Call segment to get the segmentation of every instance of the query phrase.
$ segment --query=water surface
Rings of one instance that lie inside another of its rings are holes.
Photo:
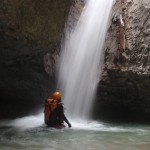
[[[107,124],[102,122],[92,121],[71,121],[73,128],[56,129],[52,128],[48,128],[44,125],[42,120],[36,118],[30,117],[26,117],[26,121],[33,120],[28,127],[23,121],[19,119],[18,120],[14,120],[10,123],[7,122],[7,125],[1,122],[0,133],[0,149],[3,150],[86,150],[142,150],[149,150],[150,146],[150,126],[139,125]]]

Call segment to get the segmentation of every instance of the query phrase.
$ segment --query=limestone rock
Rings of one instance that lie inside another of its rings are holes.
[[[150,59],[149,55],[150,49],[150,4],[149,0],[122,0],[124,1],[117,0],[115,4],[113,9],[113,13],[112,22],[107,35],[105,46],[105,57],[104,68],[101,80],[99,84],[96,103],[96,115],[100,118],[106,119],[124,120],[140,122],[150,122],[149,120],[150,114],[148,110],[150,109],[150,96],[149,92],[150,86]]]

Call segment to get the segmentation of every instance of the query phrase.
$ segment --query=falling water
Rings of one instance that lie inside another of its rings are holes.
[[[92,101],[94,98],[95,93],[100,74],[100,64],[102,60],[103,49],[103,45],[105,38],[106,33],[108,26],[108,22],[110,18],[110,15],[113,3],[113,0],[88,0],[83,10],[78,22],[76,26],[70,33],[66,33],[66,39],[64,43],[62,43],[62,53],[60,62],[60,66],[58,80],[58,88],[62,93],[63,101],[67,110],[67,114],[72,117],[77,118],[88,118],[91,108]]]

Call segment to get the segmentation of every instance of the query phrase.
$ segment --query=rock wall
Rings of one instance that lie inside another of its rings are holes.
[[[0,75],[0,98],[1,102],[0,109],[0,118],[21,116],[33,111],[33,108],[42,104],[45,98],[50,95],[55,88],[55,79],[54,75],[55,63],[56,56],[59,52],[60,43],[62,36],[65,24],[71,4],[71,0],[31,0],[1,0],[0,9]],[[50,70],[47,69],[49,66]]]
[[[113,13],[112,22],[110,27],[106,38],[105,51],[105,55],[103,72],[101,80],[99,84],[97,93],[96,104],[94,111],[95,118],[99,118],[109,120],[121,121],[142,122],[150,122],[150,95],[149,91],[150,87],[150,71],[149,67],[150,63],[150,59],[149,55],[150,51],[150,4],[149,0],[117,0],[115,4],[113,9]]]

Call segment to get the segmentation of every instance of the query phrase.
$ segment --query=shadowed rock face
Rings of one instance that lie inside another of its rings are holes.
[[[97,93],[97,98],[95,108],[96,113],[94,117],[99,118],[106,120],[116,121],[133,122],[137,122],[150,123],[149,121],[150,105],[150,98],[149,100],[150,95],[149,91],[150,87],[150,75],[136,75],[138,74],[131,72],[133,71],[128,71],[122,72],[121,70],[117,69],[109,69],[107,72],[107,76],[103,76],[102,80],[100,81]]]
[[[56,57],[58,55],[60,42],[64,28],[65,22],[67,18],[69,9],[71,4],[70,0],[31,0],[2,0],[0,6],[0,99],[1,103],[0,108],[0,118],[21,116],[33,111],[33,109],[42,104],[45,98],[49,96],[55,88],[55,80],[54,73]],[[50,65],[51,72],[46,73],[47,70],[45,71],[47,65]],[[51,54],[48,60],[44,55],[48,55],[47,53]]]
[[[149,91],[150,87],[150,71],[149,67],[150,59],[149,55],[150,49],[150,13],[150,2],[146,0],[125,0],[121,1],[117,0],[115,5],[113,9],[114,10],[114,14],[112,18],[112,22],[106,39],[105,50],[105,57],[104,68],[101,80],[99,84],[95,110],[94,111],[94,115],[98,118],[115,120],[142,122],[150,122],[150,95]]]

